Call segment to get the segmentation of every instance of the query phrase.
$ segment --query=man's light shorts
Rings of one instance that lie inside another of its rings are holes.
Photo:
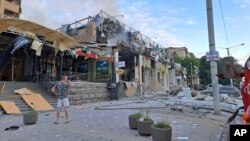
[[[63,98],[65,99],[58,99],[57,102],[57,108],[62,108],[69,107],[69,99],[67,98]]]

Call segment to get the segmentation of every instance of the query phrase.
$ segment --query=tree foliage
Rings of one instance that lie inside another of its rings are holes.
[[[194,76],[195,76],[196,72],[195,72],[197,67],[198,69],[200,65],[199,59],[196,58],[193,53],[190,53],[189,56],[187,56],[184,58],[183,59],[176,54],[174,54],[174,62],[176,63],[180,63],[182,67],[186,68],[187,70],[187,77],[190,78],[192,76]],[[192,69],[192,74],[191,76],[191,67]]]
[[[194,76],[195,76],[196,72],[195,73],[196,69],[194,68],[198,68],[198,72],[200,72],[196,75],[198,75],[200,79],[200,83],[204,85],[211,84],[211,75],[210,62],[206,60],[206,56],[201,57],[200,59],[196,58],[194,54],[192,53],[190,53],[188,57],[182,58],[180,57],[176,54],[173,55],[174,62],[177,63],[181,64],[181,66],[186,68],[187,70],[187,78],[191,78],[191,76]],[[224,72],[224,63],[222,58],[220,58],[218,62],[217,60],[217,65],[218,73]],[[230,85],[230,79],[223,79],[219,78],[219,84],[226,85]],[[242,67],[235,59],[235,63],[234,67],[239,71],[243,68]],[[192,67],[192,75],[191,74],[191,65]]]
[[[200,58],[200,62],[199,75],[201,82],[201,84],[208,85],[206,84],[211,84],[211,75],[210,62],[208,61],[206,61],[206,56],[204,56]],[[217,65],[218,73],[220,73],[224,72],[224,63],[222,58],[221,57],[219,61],[217,61]],[[219,84],[226,85],[230,85],[230,79],[223,79],[219,78]],[[234,65],[237,70],[239,70],[243,67],[241,65],[236,62],[238,61],[235,61],[235,65]]]

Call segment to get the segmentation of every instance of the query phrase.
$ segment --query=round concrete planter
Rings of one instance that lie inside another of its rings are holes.
[[[128,116],[129,122],[129,127],[132,129],[136,130],[137,128],[137,122],[138,118],[134,117],[132,116],[134,115],[130,115]]]
[[[154,121],[150,119],[146,119],[148,120],[142,120],[144,121],[137,120],[137,130],[140,135],[144,135],[147,136],[151,135],[151,125],[154,124]]]
[[[155,141],[171,141],[172,132],[172,128],[171,127],[169,128],[158,128],[154,127],[154,124],[151,125],[152,140]]]
[[[38,113],[36,112],[31,112],[27,113],[24,113],[23,116],[23,123],[26,124],[35,124],[37,122],[38,118]]]

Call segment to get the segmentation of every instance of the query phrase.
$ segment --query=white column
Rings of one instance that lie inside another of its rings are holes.
[[[139,83],[140,93],[142,96],[142,64],[143,64],[142,60],[142,56],[143,55],[139,54],[139,56],[138,60],[139,58],[138,63],[139,61],[138,65],[139,69],[138,67],[139,77]]]
[[[117,70],[120,68],[117,67],[119,60],[119,53],[118,49],[115,49],[114,51],[114,55],[115,67],[116,81],[117,84],[119,81],[119,73],[118,75]]]
[[[139,79],[138,70],[137,57],[135,54],[134,58],[134,62],[135,76],[135,80],[138,81]]]

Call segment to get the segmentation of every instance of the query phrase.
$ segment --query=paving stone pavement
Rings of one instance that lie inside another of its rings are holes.
[[[67,124],[65,122],[63,111],[60,119],[60,123],[57,125],[53,124],[55,117],[55,112],[40,113],[38,122],[33,125],[23,125],[21,115],[17,116],[0,116],[0,133],[1,141],[66,141],[135,141],[150,141],[152,140],[151,136],[140,136],[136,130],[129,129],[128,124],[128,115],[129,115],[140,110],[137,109],[122,109],[122,107],[127,107],[127,105],[131,104],[131,100],[119,100],[119,101],[91,103],[85,104],[83,109],[81,109],[76,106],[70,106],[70,115],[71,123]],[[177,137],[188,137],[188,141],[216,141],[223,127],[212,120],[205,119],[198,116],[192,116],[175,111],[174,112],[167,108],[154,109],[150,109],[151,118],[157,121],[169,121],[173,129],[172,141],[182,141]],[[112,105],[113,108],[117,107],[117,110],[96,110],[95,107],[105,105]],[[162,106],[160,102],[145,102],[144,106],[148,105],[151,106],[155,105],[155,107]],[[4,129],[11,126],[20,126],[19,130],[11,131],[4,131]],[[133,105],[136,106],[135,102]]]

